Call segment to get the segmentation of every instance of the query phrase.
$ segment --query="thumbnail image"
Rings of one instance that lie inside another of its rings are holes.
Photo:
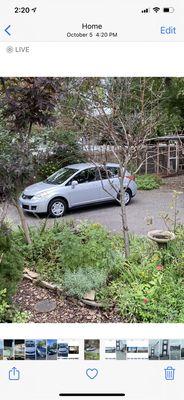
[[[165,340],[160,340],[160,360],[169,360],[169,340],[167,339],[163,339]]]
[[[14,360],[14,341],[12,340],[4,340],[4,346],[3,359],[6,360]]]
[[[79,358],[79,354],[80,348],[79,344],[74,342],[75,343],[70,342],[69,345],[69,358],[72,359],[77,359]]]
[[[141,339],[143,340],[140,339],[136,340],[127,340],[127,360],[130,359],[138,360],[143,359],[148,359],[148,353],[149,341],[147,340]]]
[[[62,339],[58,340],[58,359],[79,359],[80,346],[78,341],[74,340],[60,340]]]
[[[3,360],[3,346],[4,348],[3,344],[3,340],[0,340],[0,360]]]
[[[25,340],[15,340],[14,345],[14,354],[15,360],[24,360],[25,358]]]
[[[36,340],[36,360],[46,360],[46,340]]]
[[[181,360],[184,360],[184,340],[181,340]]]
[[[25,343],[25,348],[26,360],[35,360],[36,358],[36,347],[35,340],[26,340]]]
[[[68,358],[69,352],[69,347],[68,342],[60,341],[58,341],[58,359],[64,358]]]
[[[171,339],[169,343],[170,347],[170,359],[173,360],[180,360],[181,358],[181,340],[173,340]]]
[[[116,359],[116,340],[106,340],[105,343],[105,359]]]
[[[9,312],[4,312],[0,322],[11,322],[20,304],[20,319],[30,323],[132,323],[163,323],[182,323],[183,307],[180,289],[182,274],[178,254],[182,254],[184,230],[183,196],[184,190],[184,77],[129,77],[125,76],[97,77],[0,77],[0,281]],[[45,346],[36,349],[36,358],[45,359]],[[145,285],[151,286],[154,280],[157,291],[152,290],[146,295]],[[98,358],[98,350],[87,352],[89,357]],[[117,359],[124,359],[125,351],[117,350]],[[34,255],[34,271],[30,252],[25,250],[30,246]],[[70,353],[66,340],[63,344],[63,352]],[[166,246],[172,240],[178,251]],[[163,305],[155,311],[151,304],[159,304]],[[176,205],[176,221],[171,203]],[[145,258],[152,267],[145,269]],[[170,258],[176,268],[170,268]],[[61,287],[65,297],[61,302]],[[166,357],[160,349],[161,358]],[[48,354],[50,360],[55,354]],[[157,284],[162,280],[162,285]]]
[[[149,359],[152,360],[159,360],[160,354],[160,340],[157,339],[153,340],[153,339],[149,341]]]
[[[119,360],[126,360],[127,347],[126,340],[117,340],[116,343],[116,359]]]
[[[48,339],[47,342],[47,359],[50,360],[57,360],[57,340]]]
[[[100,360],[100,340],[85,340],[84,343],[84,359],[87,360]]]

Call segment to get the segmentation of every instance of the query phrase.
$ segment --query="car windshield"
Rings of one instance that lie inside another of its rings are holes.
[[[71,177],[74,173],[78,171],[79,170],[65,167],[63,168],[62,168],[58,171],[53,174],[45,180],[46,183],[53,184],[60,184],[64,183],[67,179]]]

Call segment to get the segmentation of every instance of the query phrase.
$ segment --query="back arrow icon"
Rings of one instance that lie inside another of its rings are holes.
[[[10,24],[4,31],[10,36],[11,36],[11,32],[10,34],[9,30],[11,26]]]

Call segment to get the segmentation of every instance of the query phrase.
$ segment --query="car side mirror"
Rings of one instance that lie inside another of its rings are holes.
[[[76,186],[78,185],[78,182],[75,180],[73,180],[71,184],[73,190],[75,187]]]

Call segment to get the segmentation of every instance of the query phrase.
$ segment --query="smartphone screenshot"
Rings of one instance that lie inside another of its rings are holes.
[[[184,23],[184,4],[176,0],[146,0],[125,2],[118,0],[62,0],[3,0],[0,15],[0,393],[4,400],[183,400],[182,388],[184,365]]]

